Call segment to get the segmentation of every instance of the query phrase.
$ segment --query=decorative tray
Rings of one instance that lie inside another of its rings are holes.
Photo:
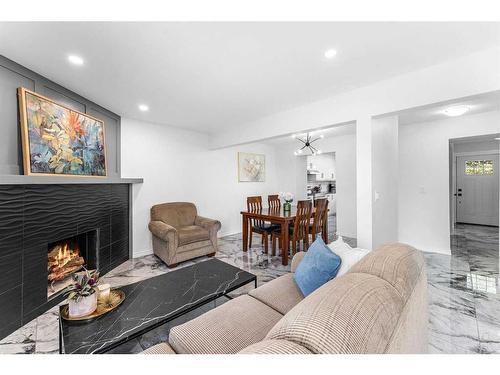
[[[97,302],[97,309],[92,313],[86,316],[75,318],[69,317],[69,306],[67,305],[62,306],[60,314],[62,318],[68,321],[82,321],[91,320],[103,315],[115,309],[123,302],[125,298],[125,294],[122,290],[118,289],[112,289],[110,292],[109,297],[105,300]]]

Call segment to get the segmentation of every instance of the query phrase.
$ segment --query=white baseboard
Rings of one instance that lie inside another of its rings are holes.
[[[235,235],[241,233],[241,231],[237,231],[233,232],[229,232],[221,233],[218,234],[218,238],[227,237],[225,236]]]
[[[147,249],[143,250],[134,250],[133,253],[133,258],[137,258],[153,254],[153,250],[151,249]]]

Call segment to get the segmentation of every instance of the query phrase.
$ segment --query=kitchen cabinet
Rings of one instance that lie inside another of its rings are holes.
[[[327,154],[313,155],[307,157],[308,168],[315,170],[316,177],[316,181],[320,182],[323,181],[330,181],[335,180],[335,167],[334,156],[330,153],[325,153]]]

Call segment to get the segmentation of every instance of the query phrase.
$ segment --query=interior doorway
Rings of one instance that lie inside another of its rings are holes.
[[[494,226],[499,226],[499,182],[500,174],[498,169],[500,165],[499,160],[499,140],[497,135],[457,139],[450,142],[452,177],[450,205],[452,209],[452,224],[468,224]]]

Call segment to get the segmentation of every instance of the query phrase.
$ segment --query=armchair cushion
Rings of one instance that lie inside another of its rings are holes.
[[[192,226],[187,226],[179,228],[178,231],[179,242],[179,246],[181,246],[192,243],[211,239],[209,231],[203,227],[195,225],[190,225]]]
[[[152,233],[159,238],[167,242],[172,242],[170,243],[175,244],[175,242],[178,238],[178,231],[172,226],[165,223],[161,221],[151,221],[149,224],[149,228]]]

